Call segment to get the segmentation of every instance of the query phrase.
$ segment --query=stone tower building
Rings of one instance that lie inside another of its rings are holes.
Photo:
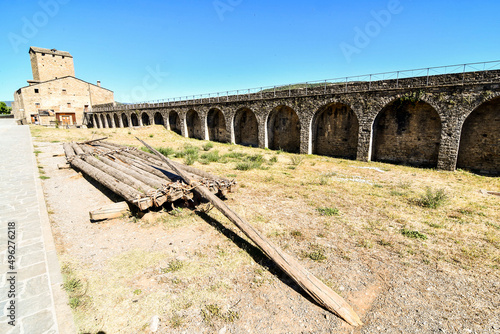
[[[13,112],[16,118],[21,120],[25,123],[30,123],[46,125],[81,126],[84,122],[84,113],[92,111],[90,106],[100,104],[114,104],[114,95],[112,91],[101,87],[99,81],[95,84],[89,83],[75,77],[73,58],[69,52],[35,47],[30,47],[29,51],[33,76],[33,80],[28,80],[29,86],[18,89],[14,94]]]
[[[36,83],[68,76],[75,76],[73,58],[69,52],[61,51],[54,49],[49,50],[35,47],[31,47],[29,51],[33,76],[33,82]]]

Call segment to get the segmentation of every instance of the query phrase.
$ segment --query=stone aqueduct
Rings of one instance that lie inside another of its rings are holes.
[[[451,170],[462,168],[494,175],[500,174],[500,71],[496,70],[385,80],[356,81],[331,84],[291,87],[281,87],[242,94],[212,96],[176,101],[116,106],[94,106],[87,116],[89,126],[114,128],[159,124],[186,137],[239,144],[306,154],[313,154],[369,161],[378,161]]]

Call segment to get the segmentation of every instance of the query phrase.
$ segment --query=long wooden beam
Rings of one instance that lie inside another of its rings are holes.
[[[191,180],[184,171],[179,168],[163,155],[143,141],[136,137],[140,142],[153,152],[189,184],[196,187],[193,190],[211,203],[243,232],[249,238],[271,259],[315,300],[320,304],[340,317],[353,326],[363,325],[359,317],[345,300],[322,282],[308,271],[296,260],[281,250],[265,238],[252,226],[228,207],[225,203],[212,193],[204,186]]]

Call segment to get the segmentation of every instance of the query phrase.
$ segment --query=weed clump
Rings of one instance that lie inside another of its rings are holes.
[[[213,143],[209,142],[210,143],[207,143],[202,147],[204,151],[209,151],[214,147]]]
[[[326,216],[332,216],[339,215],[339,210],[336,208],[323,207],[321,208],[317,208],[317,210],[321,215]]]
[[[161,268],[161,272],[164,273],[175,272],[180,270],[184,267],[184,263],[182,261],[178,260],[175,260],[170,262],[166,268]]]
[[[427,235],[424,234],[418,231],[406,229],[404,227],[401,231],[401,234],[406,237],[415,239],[419,239],[426,240],[428,239]]]
[[[416,203],[421,206],[427,208],[436,209],[441,206],[447,201],[448,197],[444,190],[445,189],[442,189],[434,190],[429,187],[427,187],[425,193],[415,200]]]

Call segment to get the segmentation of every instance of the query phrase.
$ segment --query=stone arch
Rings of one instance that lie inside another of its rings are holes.
[[[457,164],[457,168],[466,169],[485,174],[500,175],[500,98],[495,98],[482,104],[471,113],[466,119],[462,127],[459,149]]]
[[[110,128],[114,127],[112,125],[111,116],[108,114],[106,114],[107,127]]]
[[[114,112],[113,116],[115,127],[120,128],[120,124],[118,115],[115,113]]]
[[[203,139],[202,133],[201,120],[197,112],[196,111],[191,109],[187,112],[186,117],[186,122],[188,134],[188,138]]]
[[[274,150],[281,150],[293,153],[300,153],[300,121],[296,112],[291,108],[285,105],[281,105],[273,108],[267,119],[268,144],[268,148]]]
[[[228,136],[225,119],[223,114],[221,110],[216,108],[209,109],[207,116],[207,124],[208,130],[209,140],[213,141],[222,142],[228,142]]]
[[[157,125],[165,125],[164,123],[164,119],[162,114],[160,112],[156,112],[154,115],[154,124]]]
[[[390,103],[379,112],[373,124],[373,133],[372,160],[423,167],[437,167],[442,125],[440,116],[434,107],[428,103],[423,101],[411,101],[400,98]]]
[[[358,142],[359,122],[356,114],[350,106],[346,104],[338,102],[334,102],[321,107],[313,118],[312,133],[313,154],[329,156],[342,158],[355,159],[357,154]]]
[[[106,128],[105,118],[103,114],[100,115],[101,126],[102,128]]]
[[[143,126],[147,126],[151,125],[150,118],[151,117],[147,114],[149,113],[143,112],[141,116],[142,124]]]
[[[127,115],[124,113],[121,114],[122,123],[123,127],[129,127],[129,123]]]
[[[234,129],[235,143],[238,144],[248,146],[258,147],[259,143],[258,130],[258,122],[256,117],[254,113],[251,109],[247,108],[240,108],[236,113],[234,119]]]
[[[180,135],[182,134],[182,130],[181,132],[182,125],[181,120],[178,113],[175,111],[170,111],[168,118],[169,120],[170,130]]]
[[[139,126],[139,121],[137,116],[136,113],[132,113],[130,119],[131,117],[131,125],[132,127],[136,127]]]

